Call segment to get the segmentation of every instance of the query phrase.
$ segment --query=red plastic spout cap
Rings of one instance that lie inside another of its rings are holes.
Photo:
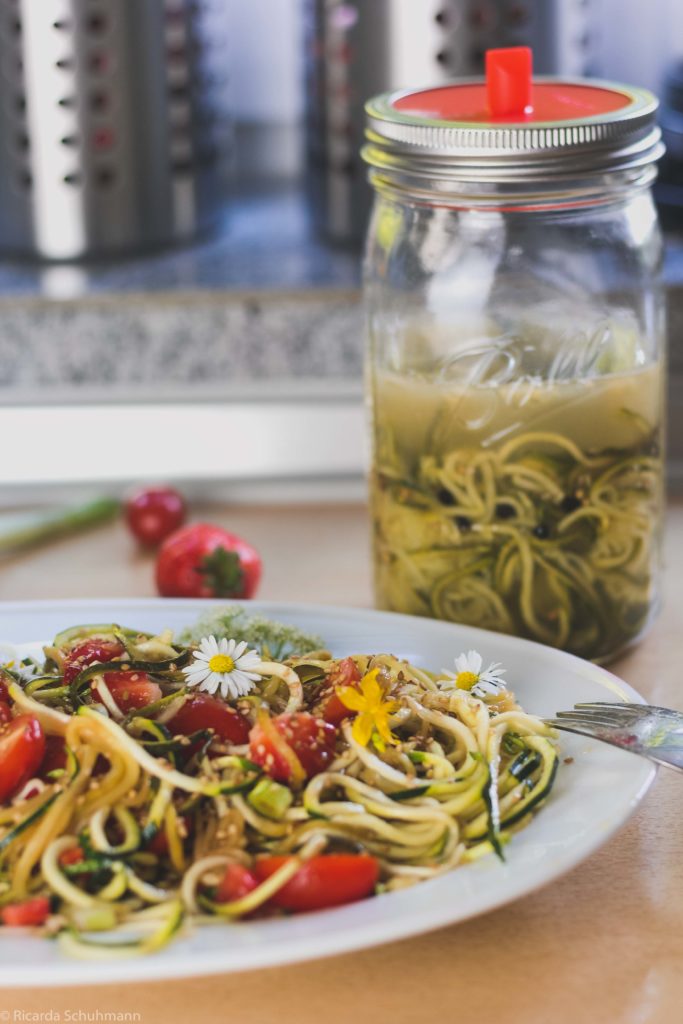
[[[487,50],[485,63],[486,75],[486,88],[488,109],[492,120],[511,118],[521,119],[532,113],[532,50],[528,47],[512,47]]]

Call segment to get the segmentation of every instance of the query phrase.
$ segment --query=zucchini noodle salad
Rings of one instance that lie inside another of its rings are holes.
[[[232,607],[213,611],[176,639],[169,631],[158,635],[110,624],[73,626],[44,647],[44,661],[0,656],[0,919],[5,926],[32,925],[56,940],[65,953],[91,959],[140,955],[158,950],[189,923],[240,922],[337,906],[430,879],[490,853],[505,858],[505,847],[516,831],[526,826],[551,791],[558,763],[553,731],[519,707],[498,663],[487,667],[476,651],[459,654],[450,668],[433,673],[384,652],[333,658],[321,639]]]

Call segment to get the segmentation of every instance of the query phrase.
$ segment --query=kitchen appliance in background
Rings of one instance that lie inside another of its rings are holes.
[[[447,58],[449,30],[443,0],[361,0],[305,0],[305,42],[306,140],[310,195],[315,223],[332,241],[359,241],[364,234],[371,196],[359,154],[363,133],[365,100],[374,93],[416,82],[446,81],[450,73]]]
[[[235,191],[241,194],[275,190],[301,180],[303,162],[301,139],[301,123],[303,119],[303,86],[301,42],[302,24],[302,0],[222,0],[232,39],[230,70],[232,84],[231,104],[235,127]]]
[[[0,20],[0,253],[60,260],[105,256],[188,239],[214,220],[223,200],[230,142],[225,97],[225,21],[220,0],[66,0],[3,0]]]
[[[456,76],[483,74],[485,50],[497,46],[530,45],[534,51],[535,72],[579,76],[595,73],[596,36],[591,26],[598,0],[386,0],[305,0],[306,93],[307,155],[311,200],[316,222],[330,239],[340,242],[359,242],[364,233],[370,204],[370,191],[359,155],[363,134],[365,99],[374,94],[418,84],[433,85]]]
[[[669,70],[664,81],[660,118],[663,140],[666,146],[666,152],[655,187],[655,194],[664,218],[665,225],[672,221],[679,227],[683,216],[683,61],[678,60]]]

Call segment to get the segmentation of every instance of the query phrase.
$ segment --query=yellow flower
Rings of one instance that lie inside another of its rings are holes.
[[[358,713],[353,721],[352,730],[353,737],[361,746],[367,746],[371,738],[380,753],[386,749],[386,744],[399,744],[398,740],[391,732],[388,721],[389,716],[399,708],[399,702],[395,700],[384,700],[384,693],[377,679],[378,669],[374,669],[364,675],[357,688],[348,686],[336,688],[337,696],[346,707]]]

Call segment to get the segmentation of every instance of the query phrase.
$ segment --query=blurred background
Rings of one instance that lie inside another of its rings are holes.
[[[650,87],[662,97],[661,121],[668,147],[657,193],[667,234],[666,278],[670,335],[670,477],[675,489],[683,479],[683,358],[679,338],[683,307],[683,7],[678,0],[297,0],[53,0],[0,0],[0,506],[9,514],[27,506],[79,500],[92,494],[115,494],[136,481],[169,480],[205,498],[235,502],[354,501],[363,495],[362,321],[359,293],[361,249],[370,196],[359,157],[365,98],[382,90],[481,73],[487,47],[531,44],[537,73],[608,78]]]

